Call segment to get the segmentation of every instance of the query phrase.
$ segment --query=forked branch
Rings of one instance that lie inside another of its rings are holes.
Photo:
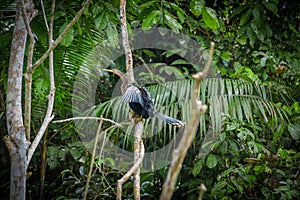
[[[49,30],[48,34],[49,38],[49,48],[39,60],[35,62],[35,64],[28,65],[27,70],[25,76],[27,77],[31,77],[35,69],[49,56],[49,62],[50,84],[50,91],[48,97],[48,104],[46,114],[44,118],[43,122],[37,134],[29,148],[27,153],[26,168],[27,169],[34,153],[49,124],[55,116],[52,113],[53,109],[55,93],[54,75],[53,56],[53,51],[58,44],[60,43],[63,38],[83,13],[84,11],[91,2],[91,0],[87,0],[87,1],[80,10],[54,42],[53,39],[53,28],[54,16],[55,0],[52,1],[52,6],[50,20]],[[30,91],[30,97],[31,95],[31,88],[28,87],[32,84],[32,78],[27,86],[28,96]],[[30,109],[28,112],[30,115]],[[31,106],[30,104],[26,106]]]

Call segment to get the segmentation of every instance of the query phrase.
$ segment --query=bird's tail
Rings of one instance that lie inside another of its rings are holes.
[[[181,121],[168,116],[164,115],[160,113],[155,113],[154,116],[169,124],[171,124],[171,125],[179,127],[184,126],[184,122]]]

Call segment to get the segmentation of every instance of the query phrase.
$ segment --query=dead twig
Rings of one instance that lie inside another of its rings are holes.
[[[182,137],[177,148],[173,152],[172,158],[169,170],[165,181],[163,185],[162,192],[159,200],[168,200],[172,197],[179,173],[182,167],[182,164],[186,155],[187,151],[191,144],[196,132],[199,125],[200,119],[200,115],[205,113],[207,109],[207,106],[197,99],[200,83],[206,76],[209,70],[211,64],[214,47],[213,41],[210,46],[210,51],[209,58],[207,62],[203,71],[196,74],[192,76],[196,82],[193,92],[192,103],[192,111],[191,118],[189,123],[185,129]]]
[[[103,121],[101,119],[100,121],[97,132],[96,133],[94,145],[91,159],[89,171],[87,178],[85,189],[84,196],[84,198],[82,199],[86,200],[87,198],[89,184],[93,168],[95,155],[96,153],[97,146],[98,140],[102,126]]]

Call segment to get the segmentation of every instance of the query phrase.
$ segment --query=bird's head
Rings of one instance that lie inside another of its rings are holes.
[[[109,72],[114,74],[118,76],[122,79],[123,83],[126,83],[127,86],[128,81],[125,75],[126,74],[123,74],[120,70],[116,69],[103,69],[103,71]]]

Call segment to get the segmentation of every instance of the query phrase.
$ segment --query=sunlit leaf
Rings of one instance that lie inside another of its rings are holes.
[[[201,15],[203,7],[205,6],[205,1],[203,0],[192,0],[190,4],[191,11],[197,18],[200,14]]]
[[[213,168],[217,165],[218,161],[216,156],[213,154],[209,154],[206,161],[206,166],[211,169],[212,168]]]
[[[158,23],[160,19],[161,11],[159,10],[153,10],[143,21],[142,26],[143,30],[147,30],[151,28]]]
[[[219,24],[217,16],[215,10],[212,9],[208,7],[203,7],[202,12],[203,19],[205,23],[210,29],[215,30],[219,28]]]

